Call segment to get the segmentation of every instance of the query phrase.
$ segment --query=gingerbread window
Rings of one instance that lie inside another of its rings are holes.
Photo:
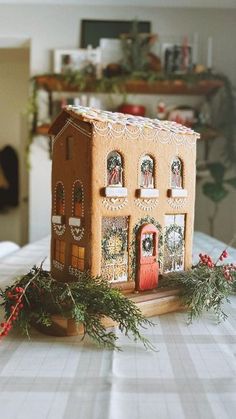
[[[143,188],[154,188],[154,161],[152,157],[148,155],[146,155],[141,158],[140,169],[140,187]]]
[[[185,214],[170,214],[165,216],[165,222],[164,245],[164,272],[168,272],[179,271],[184,269],[184,264],[185,242]]]
[[[73,206],[74,204],[73,213],[74,217],[80,217],[82,216],[83,208],[82,209],[83,201],[83,190],[81,184],[78,182],[76,182],[74,187],[73,194],[74,194],[73,199]]]
[[[64,215],[65,205],[65,194],[63,185],[60,181],[57,185],[56,190],[56,214],[59,215]]]
[[[182,160],[178,157],[174,157],[171,162],[171,165],[170,182],[171,187],[172,188],[168,189],[167,193],[170,198],[187,198],[188,194],[188,192],[183,186],[183,165]]]
[[[172,160],[171,167],[171,188],[183,188],[183,165],[181,160],[177,157],[176,157]]]
[[[123,161],[121,156],[117,151],[113,151],[108,154],[107,159],[107,186],[115,186],[122,187],[123,185]]]
[[[78,244],[72,244],[71,253],[71,265],[72,267],[81,271],[84,271],[85,261],[85,248],[77,245]]]
[[[58,262],[62,264],[66,263],[65,262],[65,241],[56,239],[54,243],[54,259]]]
[[[143,199],[150,198],[157,198],[159,195],[159,190],[155,188],[154,181],[155,167],[155,163],[154,158],[147,154],[146,154],[141,157],[141,158],[139,162],[139,188],[137,192],[139,198],[145,198]]]

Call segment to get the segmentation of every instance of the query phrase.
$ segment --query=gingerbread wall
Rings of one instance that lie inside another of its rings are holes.
[[[196,137],[192,135],[179,135],[166,132],[162,132],[154,136],[151,130],[147,129],[139,135],[135,128],[128,128],[131,135],[127,135],[127,129],[121,136],[120,125],[113,125],[113,133],[109,132],[104,123],[98,122],[94,127],[92,157],[92,225],[91,258],[92,262],[91,269],[93,274],[101,274],[102,251],[101,247],[102,237],[102,217],[108,217],[125,216],[129,217],[129,247],[133,239],[132,233],[135,226],[141,219],[148,215],[154,218],[164,227],[164,218],[166,214],[185,214],[186,218],[185,237],[185,269],[190,268],[192,261],[192,245],[194,218],[195,184]],[[114,150],[121,154],[124,164],[124,186],[128,191],[128,198],[106,198],[104,192],[106,186],[107,160],[107,155]],[[159,191],[159,197],[145,200],[138,197],[139,181],[140,159],[145,154],[149,154],[155,161],[155,186]],[[176,155],[183,161],[183,187],[187,192],[187,198],[168,198],[168,190],[170,186],[171,162]],[[131,282],[124,284],[124,288],[134,287],[131,263],[130,259],[129,273]]]
[[[90,244],[91,210],[91,148],[92,144],[91,137],[91,125],[81,122],[79,127],[67,122],[53,141],[52,183],[52,217],[57,215],[56,204],[56,188],[59,182],[63,185],[65,193],[65,205],[62,225],[52,222],[51,255],[51,266],[52,276],[59,281],[69,281],[75,278],[69,269],[71,262],[71,245],[79,243],[81,247],[85,247],[85,269],[90,269],[91,259],[89,242]],[[73,214],[73,193],[74,185],[77,180],[82,187],[83,193],[82,201],[83,211],[80,227],[73,227],[69,225],[69,221]],[[65,242],[65,263],[58,263],[55,259],[55,240],[61,240]],[[68,138],[72,138],[72,155],[67,158],[66,142]]]

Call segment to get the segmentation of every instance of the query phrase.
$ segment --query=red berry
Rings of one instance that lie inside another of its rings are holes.
[[[21,303],[20,305],[19,305],[20,310],[21,309],[25,306]]]
[[[228,253],[225,249],[222,253],[222,255],[225,259],[226,258],[228,257]]]

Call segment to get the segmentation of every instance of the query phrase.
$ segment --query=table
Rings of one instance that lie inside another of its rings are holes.
[[[158,352],[146,351],[141,344],[136,344],[116,331],[120,338],[121,352],[98,349],[86,338],[82,343],[79,337],[59,338],[45,336],[34,330],[30,340],[14,331],[6,338],[0,342],[0,417],[4,419],[144,419],[222,419],[235,418],[236,404],[236,363],[235,359],[236,341],[236,297],[232,295],[231,304],[224,308],[230,317],[218,326],[210,313],[188,327],[186,323],[186,313],[167,314],[154,318],[155,326],[147,328],[143,333],[158,347]],[[34,263],[38,264],[48,255],[49,237],[31,244],[0,260],[0,286],[4,287],[17,275],[27,272]],[[210,253],[216,258],[222,250],[223,244],[201,233],[196,233],[194,239],[195,260],[199,252]],[[231,260],[236,261],[236,249],[230,249]],[[45,269],[49,268],[49,258],[44,263]]]

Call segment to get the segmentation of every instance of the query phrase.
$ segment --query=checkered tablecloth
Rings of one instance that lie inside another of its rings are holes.
[[[98,349],[86,339],[82,343],[78,337],[64,338],[49,337],[34,331],[30,340],[14,332],[0,342],[0,419],[7,419],[184,419],[235,419],[236,415],[236,297],[232,295],[231,304],[224,307],[230,317],[218,326],[212,315],[208,314],[198,321],[187,327],[185,313],[179,313],[163,315],[153,319],[156,325],[143,331],[146,336],[157,346],[159,352],[145,351],[141,344],[136,344],[118,332],[122,352]],[[16,276],[28,271],[33,264],[39,264],[48,254],[49,238],[25,247],[13,254],[0,260],[0,284],[3,288]],[[205,252],[217,256],[225,245],[200,233],[195,233],[194,253]],[[231,259],[236,261],[236,249],[230,249]],[[49,268],[49,260],[45,259],[45,268]]]

